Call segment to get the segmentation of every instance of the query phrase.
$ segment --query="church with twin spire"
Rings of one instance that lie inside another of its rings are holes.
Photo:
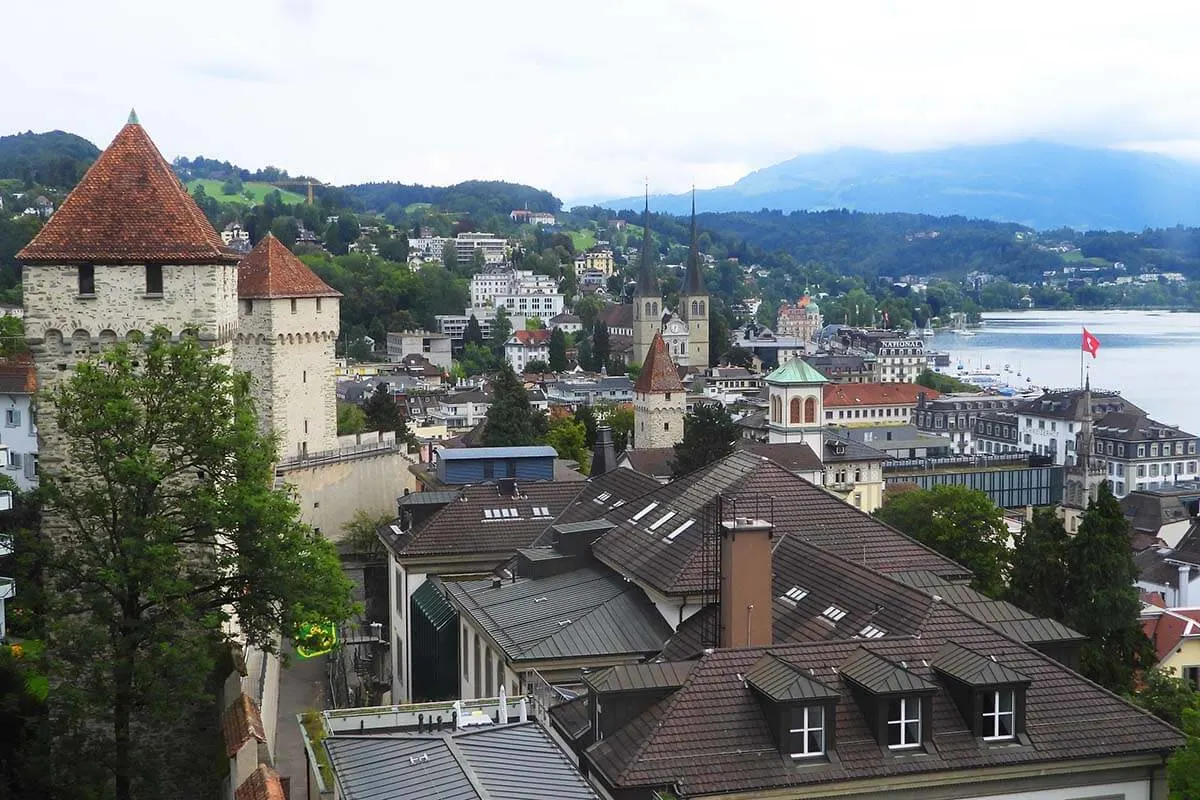
[[[633,362],[644,365],[656,334],[663,337],[667,352],[675,364],[694,369],[703,369],[709,366],[710,351],[709,328],[710,297],[704,281],[703,266],[699,251],[694,194],[693,195],[689,252],[684,279],[680,290],[678,312],[673,314],[667,309],[655,271],[655,256],[650,225],[647,195],[639,270],[633,297]]]

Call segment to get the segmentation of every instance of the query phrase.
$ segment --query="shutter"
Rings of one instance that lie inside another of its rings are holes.
[[[35,460],[32,455],[24,460],[24,474],[27,479],[33,479],[35,476]]]

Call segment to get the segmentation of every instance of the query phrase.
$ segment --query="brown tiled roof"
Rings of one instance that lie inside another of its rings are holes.
[[[252,738],[262,742],[267,740],[260,712],[254,701],[247,694],[243,693],[223,712],[221,722],[227,756],[231,758]]]
[[[620,456],[619,460],[627,460],[632,469],[644,474],[659,477],[663,476],[672,477],[675,452],[673,447],[660,447],[658,448],[642,448],[627,450]]]
[[[240,298],[289,298],[312,297],[342,297],[341,293],[328,286],[308,267],[272,234],[268,233],[240,263],[238,271],[238,293]]]
[[[548,343],[553,332],[548,329],[531,330],[523,329],[514,331],[513,336],[520,345],[527,346],[535,346]]]
[[[239,257],[224,246],[221,239],[190,196],[139,123],[126,124],[39,233],[16,257],[25,264],[58,264],[81,263],[106,264],[210,264],[235,262]]]
[[[898,636],[865,642],[861,639],[717,651],[704,655],[681,688],[585,752],[593,769],[619,789],[676,786],[681,797],[758,792],[776,788],[980,768],[1167,752],[1183,743],[1183,737],[1173,728],[1077,675],[1054,660],[1009,639],[944,603],[933,603],[920,637]],[[755,691],[740,680],[768,653],[806,674],[814,674],[842,696],[835,709],[837,761],[798,768],[780,753]],[[899,759],[877,744],[839,668],[862,646],[937,686],[932,702],[932,747],[918,758]],[[999,748],[981,747],[945,688],[944,682],[928,665],[948,641],[995,660],[1030,680],[1025,704],[1028,744]]]
[[[637,380],[634,385],[634,391],[642,394],[651,393],[683,392],[685,389],[679,377],[676,366],[667,351],[665,343],[660,332],[656,332],[643,363]]]
[[[845,384],[831,383],[824,386],[824,404],[826,408],[873,406],[888,405],[916,405],[919,393],[924,393],[927,400],[939,398],[941,393],[915,383],[887,382],[889,383],[855,383]]]
[[[234,800],[285,800],[285,796],[279,775],[273,769],[261,763],[234,792]]]
[[[14,359],[0,362],[0,394],[34,394],[37,390],[37,381],[36,372],[31,360],[25,359]]]
[[[713,501],[720,494],[730,501],[725,507],[728,514],[736,502],[738,514],[747,514],[746,504],[761,504],[755,516],[768,515],[776,527],[776,536],[796,537],[885,573],[926,569],[944,577],[968,575],[963,567],[824,491],[770,460],[750,453],[737,452],[727,457],[665,485],[643,498],[610,511],[606,517],[617,525],[592,548],[597,557],[621,573],[633,577],[666,594],[689,594],[712,590],[710,577],[705,574],[705,557],[702,546],[704,520]],[[671,510],[676,514],[656,535],[648,535],[647,527]],[[689,518],[696,522],[668,541],[665,535]],[[652,502],[659,504],[639,522],[631,518]]]

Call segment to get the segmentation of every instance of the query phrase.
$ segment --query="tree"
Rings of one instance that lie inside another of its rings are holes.
[[[480,272],[486,265],[486,258],[484,252],[479,246],[473,249],[472,258],[472,266],[474,272]]]
[[[634,410],[628,406],[619,406],[609,411],[606,422],[612,430],[615,453],[621,453],[627,450],[633,433],[634,425]]]
[[[1155,668],[1147,671],[1143,677],[1142,686],[1132,698],[1138,705],[1177,728],[1182,728],[1184,724],[1183,715],[1187,709],[1200,710],[1200,695],[1189,680],[1180,677],[1164,669]]]
[[[593,328],[592,355],[592,368],[597,371],[607,366],[611,356],[611,347],[607,323],[597,322]]]
[[[383,545],[376,533],[379,529],[393,520],[393,515],[389,513],[374,515],[360,509],[355,511],[353,518],[342,526],[343,536],[342,542],[349,547],[352,552],[358,555],[365,556],[368,561],[378,560],[383,554]]]
[[[754,355],[751,351],[739,346],[734,346],[729,349],[726,354],[726,361],[731,366],[743,367],[749,369],[753,364]]]
[[[223,195],[234,196],[241,194],[244,188],[241,179],[237,175],[226,180],[222,185],[221,190]]]
[[[367,419],[363,411],[358,405],[350,403],[337,403],[337,432],[338,436],[358,434],[366,430]]]
[[[964,566],[975,575],[971,586],[983,593],[995,598],[1003,588],[1008,561],[1007,540],[1008,536],[1001,511],[984,492],[959,485],[940,485],[927,490],[916,490],[893,496],[873,515],[878,519]]]
[[[465,348],[457,363],[461,366],[465,376],[479,375],[491,370],[495,361],[492,351],[481,345],[475,344],[469,344]]]
[[[533,316],[526,319],[526,330],[533,331],[542,330],[546,327],[539,317]]]
[[[672,462],[673,474],[677,477],[709,464],[732,453],[740,431],[724,405],[704,403],[697,406],[694,412],[685,416],[683,439],[674,446],[674,456]]]
[[[405,438],[407,433],[407,426],[405,420],[388,384],[380,382],[364,403],[362,409],[366,426],[364,430],[390,432],[396,432],[400,438]]]
[[[270,232],[288,249],[292,249],[295,245],[299,236],[299,223],[294,216],[280,216],[271,221]]]
[[[546,443],[554,448],[560,458],[577,462],[581,465],[586,463],[588,452],[585,425],[569,416],[562,416],[550,423],[545,439]]]
[[[498,308],[492,325],[491,342],[491,349],[496,359],[503,361],[505,346],[513,332],[512,325],[507,312],[504,308]]]
[[[1182,715],[1182,730],[1188,735],[1185,746],[1177,750],[1168,761],[1167,772],[1170,800],[1191,800],[1200,796],[1200,710],[1193,708],[1184,708]]]
[[[469,319],[464,334],[464,347],[472,344],[483,345],[484,339],[480,325],[475,315],[473,313]]]
[[[534,359],[529,361],[525,364],[524,373],[534,373],[539,374],[551,371],[549,365],[546,361],[538,359]]]
[[[567,351],[566,336],[562,328],[557,328],[552,331],[549,344],[549,365],[550,371],[558,372],[566,370],[568,366],[567,359]]]
[[[1021,608],[1035,615],[1062,621],[1065,617],[1066,605],[1067,562],[1069,538],[1062,521],[1052,508],[1039,508],[1034,510],[1032,519],[1025,522],[1020,533],[1015,538],[1015,545],[1011,557],[1011,569],[1006,598]]]
[[[716,366],[721,364],[730,347],[731,337],[730,326],[723,305],[714,300],[710,303],[709,314],[709,362],[707,366]]]
[[[206,685],[221,651],[228,653],[226,629],[235,615],[244,642],[273,651],[278,631],[290,636],[302,622],[346,620],[354,608],[334,545],[299,522],[296,502],[274,487],[275,442],[261,435],[247,375],[234,373],[218,360],[219,352],[186,335],[173,343],[167,330],[158,329],[139,346],[122,342],[76,367],[48,398],[70,456],[63,466],[42,474],[55,543],[49,573],[56,607],[50,644],[51,723],[66,734],[56,737],[57,758],[71,758],[71,781],[104,781],[87,793],[124,799],[147,794],[196,762],[197,753],[180,740],[199,711],[211,715],[212,693]]]
[[[952,376],[939,373],[926,369],[920,373],[915,382],[920,385],[942,393],[963,392],[976,392],[980,391],[978,387],[964,382]]]
[[[508,362],[503,362],[493,385],[493,399],[488,411],[483,437],[483,446],[523,446],[535,444],[542,438],[547,428],[544,415],[534,411],[529,401],[527,392]]]
[[[1135,583],[1138,573],[1129,544],[1130,528],[1106,480],[1100,484],[1095,500],[1089,503],[1076,534],[1069,543],[1068,557],[1066,624],[1089,638],[1082,646],[1080,672],[1114,692],[1129,692],[1135,669],[1153,662],[1149,643],[1139,622],[1141,604]]]

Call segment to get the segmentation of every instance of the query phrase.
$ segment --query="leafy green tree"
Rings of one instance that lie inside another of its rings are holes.
[[[576,421],[584,426],[585,432],[585,446],[589,448],[594,447],[596,435],[596,429],[600,423],[595,410],[592,405],[579,405],[576,410],[573,416]]]
[[[388,385],[384,383],[378,383],[371,394],[363,404],[361,412],[364,416],[365,430],[389,432],[394,432],[402,439],[407,437],[407,425],[399,405],[396,401]]]
[[[729,321],[724,310],[724,305],[713,298],[709,310],[709,366],[715,366],[722,363],[730,347],[731,341],[731,333]]]
[[[43,472],[48,514],[54,521],[54,546],[50,569],[54,627],[49,640],[51,723],[64,734],[55,739],[59,759],[71,759],[75,795],[112,796],[120,800],[157,794],[155,787],[174,785],[203,767],[184,738],[191,709],[210,714],[214,698],[208,685],[234,616],[245,642],[274,650],[277,632],[292,633],[298,624],[315,620],[344,621],[353,611],[350,588],[333,545],[299,521],[296,502],[274,487],[275,442],[261,436],[247,376],[235,374],[218,360],[219,352],[186,335],[174,343],[169,332],[158,328],[140,347],[122,343],[81,364],[48,397],[70,457],[63,466]],[[172,748],[157,746],[166,736]]]
[[[1130,528],[1106,480],[1084,513],[1077,532],[1069,543],[1068,558],[1066,624],[1089,638],[1082,647],[1080,671],[1086,676],[1117,693],[1130,691],[1135,670],[1153,662],[1150,644],[1143,632],[1139,619],[1141,604],[1135,583],[1138,573],[1129,544]]]
[[[952,376],[939,373],[926,369],[919,374],[916,383],[920,385],[934,390],[940,393],[965,392],[978,392],[980,388],[964,382]]]
[[[709,464],[732,453],[740,431],[724,405],[703,403],[697,406],[694,412],[685,416],[683,437],[681,441],[674,445],[674,456],[672,462],[673,474],[677,477]]]
[[[1011,557],[1011,568],[1006,598],[1012,603],[1037,616],[1063,621],[1066,612],[1069,538],[1062,521],[1052,508],[1039,508],[1034,510],[1032,519],[1025,522],[1020,533],[1015,538],[1015,544]]]
[[[397,236],[384,239],[378,244],[379,254],[384,259],[397,263],[407,263],[409,252],[408,241],[406,237],[402,236]]]
[[[475,315],[471,314],[464,333],[464,347],[471,344],[480,345],[484,345],[484,339],[480,325]]]
[[[21,317],[5,315],[0,317],[0,358],[11,358],[28,352],[24,337],[24,323]]]
[[[1143,708],[1177,728],[1182,728],[1184,724],[1183,714],[1189,709],[1200,710],[1200,695],[1189,680],[1179,677],[1164,669],[1156,668],[1147,671],[1143,677],[1142,684],[1132,699]]]
[[[295,245],[299,236],[299,223],[295,217],[287,216],[278,216],[271,222],[270,231],[287,249],[292,249]]]
[[[586,429],[583,423],[577,421],[569,416],[563,416],[551,421],[545,438],[545,443],[553,447],[560,458],[578,462],[581,466],[586,464],[588,453],[588,447],[586,441]]]
[[[581,318],[582,328],[585,331],[593,330],[595,324],[603,307],[603,303],[594,296],[580,298],[575,304],[574,313]]]
[[[379,560],[384,554],[383,545],[376,533],[379,529],[393,520],[393,516],[390,512],[385,514],[373,515],[359,508],[354,514],[350,521],[346,522],[342,528],[343,535],[342,542],[350,548],[353,553],[363,556],[369,561]]]
[[[505,346],[513,332],[513,327],[508,314],[504,308],[498,308],[493,321],[490,345],[494,356],[498,360],[504,360]]]
[[[538,317],[528,317],[526,321],[526,330],[532,331],[543,330],[545,326],[542,320]]]
[[[478,344],[470,344],[465,347],[459,359],[456,363],[460,365],[463,371],[464,377],[478,375],[490,371],[495,363],[495,359],[491,350]]]
[[[1170,800],[1192,800],[1200,796],[1200,710],[1193,708],[1184,708],[1182,715],[1182,729],[1187,736],[1186,744],[1172,755],[1167,765],[1167,772]]]
[[[506,360],[501,365],[492,387],[493,399],[488,411],[483,437],[483,446],[525,446],[535,444],[544,437],[547,427],[545,416],[532,408],[525,387]]]
[[[236,175],[225,181],[222,185],[221,190],[223,195],[230,196],[240,195],[244,189],[242,181]]]
[[[337,432],[338,436],[358,434],[365,431],[367,422],[365,414],[359,406],[351,403],[337,403]]]
[[[473,250],[472,257],[472,266],[474,272],[480,272],[486,265],[486,258],[482,249],[482,248],[477,247]]]
[[[875,512],[875,517],[969,569],[974,575],[972,586],[985,594],[995,597],[1002,591],[1008,564],[1007,532],[1001,511],[984,492],[959,485],[940,485],[927,490],[915,490],[894,496]]]
[[[607,367],[611,357],[611,345],[607,323],[597,322],[593,330],[592,345],[592,369],[597,370]]]
[[[524,373],[533,373],[537,374],[546,373],[550,371],[548,362],[538,359],[534,359],[527,362],[524,369]]]
[[[619,406],[610,410],[605,421],[612,428],[615,453],[621,453],[628,449],[634,431],[634,410],[628,406]]]
[[[549,344],[549,367],[551,371],[557,372],[564,371],[568,368],[566,336],[564,332],[561,328],[557,328],[552,331]]]

